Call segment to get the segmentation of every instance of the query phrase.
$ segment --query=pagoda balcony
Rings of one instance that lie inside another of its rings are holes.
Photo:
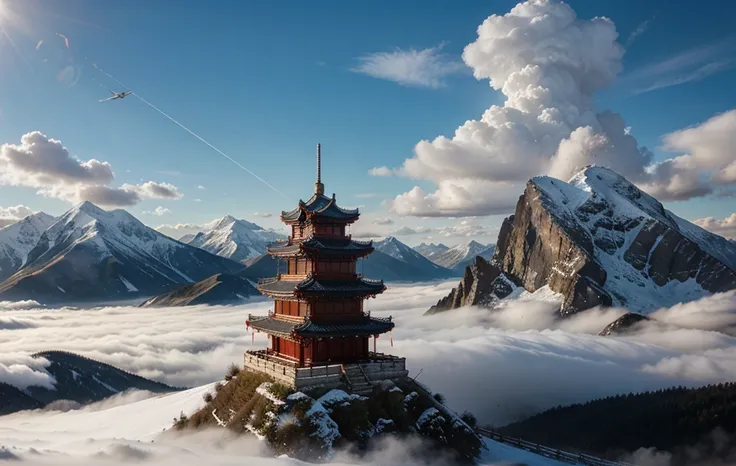
[[[296,297],[305,299],[309,297],[326,296],[338,298],[357,297],[369,297],[378,295],[386,289],[383,280],[368,279],[356,273],[356,279],[342,279],[338,280],[321,278],[318,274],[311,273],[305,276],[287,275],[281,274],[275,277],[259,279],[258,288],[260,292],[273,297],[283,299]]]
[[[279,356],[275,353],[268,349],[246,351],[244,357],[244,368],[265,373],[280,382],[297,389],[303,389],[319,387],[333,388],[343,386],[346,380],[345,371],[352,366],[358,366],[370,383],[379,382],[383,380],[397,380],[409,376],[405,366],[405,358],[381,353],[369,352],[366,359],[349,364],[329,364],[309,365],[300,368],[295,362]]]
[[[361,241],[353,240],[351,235],[346,236],[340,235],[318,235],[312,234],[305,238],[290,238],[288,243],[271,246],[267,248],[267,252],[271,255],[277,257],[292,257],[308,255],[317,255],[321,257],[345,257],[358,258],[366,256],[373,252],[374,250],[372,241]]]
[[[335,321],[331,320],[313,320],[308,317],[283,318],[281,314],[270,313],[266,315],[258,316],[249,314],[247,324],[255,330],[282,337],[293,338],[337,338],[345,336],[371,336],[386,333],[392,330],[395,325],[391,316],[385,317],[372,317],[370,312],[364,312],[355,319]]]

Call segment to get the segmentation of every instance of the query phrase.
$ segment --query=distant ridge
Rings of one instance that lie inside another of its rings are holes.
[[[89,202],[83,202],[68,211],[40,235],[38,241],[28,254],[26,262],[20,270],[0,284],[0,300],[35,300],[41,303],[74,303],[88,301],[107,301],[154,295],[166,292],[182,284],[192,283],[218,273],[236,273],[244,269],[244,265],[174,240],[146,226],[125,210],[106,211]]]
[[[181,390],[162,383],[153,381],[108,364],[71,352],[56,350],[35,353],[31,357],[47,359],[51,364],[44,369],[55,379],[54,389],[38,386],[30,386],[23,390],[8,384],[0,383],[0,415],[26,409],[37,409],[64,400],[64,407],[73,407],[101,400],[132,389],[149,391],[156,393],[164,393]]]

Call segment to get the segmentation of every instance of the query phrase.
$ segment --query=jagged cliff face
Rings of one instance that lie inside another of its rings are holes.
[[[463,278],[457,287],[453,289],[449,295],[442,299],[428,310],[425,315],[433,314],[465,306],[479,306],[488,307],[498,300],[508,296],[516,288],[516,284],[507,277],[496,264],[488,261],[479,255],[473,264],[467,267]]]
[[[642,312],[699,298],[708,294],[736,288],[736,248],[733,243],[706,231],[666,210],[657,200],[641,191],[621,176],[605,168],[589,167],[579,173],[567,183],[550,177],[536,177],[529,181],[517,204],[515,213],[503,222],[492,262],[512,280],[532,293],[545,285],[564,296],[561,311],[564,315],[599,305],[618,305]],[[484,284],[466,283],[469,277],[467,272],[460,289],[483,288]]]

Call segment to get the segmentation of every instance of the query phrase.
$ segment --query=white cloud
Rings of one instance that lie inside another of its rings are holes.
[[[202,200],[198,198],[193,199],[194,202],[202,202]]]
[[[650,18],[638,24],[636,28],[630,33],[626,41],[626,45],[627,47],[631,46],[636,39],[640,36],[648,29],[650,25],[654,18]]]
[[[359,65],[351,70],[377,78],[392,81],[406,86],[432,88],[437,88],[445,86],[447,77],[460,72],[464,70],[464,66],[458,61],[452,59],[446,55],[441,53],[444,43],[438,46],[420,50],[411,49],[407,50],[396,49],[392,52],[381,52],[368,54],[358,59]]]
[[[202,185],[198,185],[197,188],[200,190],[206,190],[206,187]]]
[[[388,218],[377,218],[373,220],[373,223],[377,225],[390,225],[394,223],[394,221],[392,219]]]
[[[185,223],[180,223],[178,224],[162,224],[155,227],[156,230],[172,238],[179,238],[185,235],[198,233],[207,229],[207,224]]]
[[[672,200],[687,199],[712,193],[718,188],[736,183],[736,153],[733,149],[736,145],[736,110],[732,110],[713,117],[698,125],[668,134],[663,137],[663,150],[685,154],[658,163],[651,171],[650,180],[641,186],[648,192],[661,200]]]
[[[152,199],[180,199],[184,196],[178,189],[177,187],[169,183],[161,183],[152,181],[148,181],[137,185],[133,185],[125,184],[120,188],[127,191],[136,192],[141,198]]]
[[[432,181],[438,190],[429,193],[418,187],[397,197],[388,206],[399,215],[429,216],[476,216],[510,212],[528,178],[541,174],[554,173],[564,178],[591,162],[610,166],[628,177],[638,178],[651,159],[651,152],[638,147],[637,141],[625,131],[626,126],[620,116],[611,112],[598,112],[593,105],[595,93],[611,84],[622,67],[623,48],[617,43],[618,34],[613,23],[605,18],[579,19],[568,5],[560,2],[529,2],[518,4],[506,15],[491,15],[479,26],[477,39],[465,47],[463,59],[478,80],[487,79],[493,89],[500,91],[507,98],[502,106],[493,105],[477,120],[469,120],[457,129],[451,138],[440,136],[432,141],[421,141],[416,145],[413,157],[406,160],[397,172],[410,178]]]
[[[392,235],[405,236],[430,233],[434,229],[427,227],[413,227],[403,226],[392,232]]]
[[[115,177],[110,164],[93,159],[83,161],[73,157],[60,141],[48,137],[37,130],[23,135],[20,144],[3,144],[0,148],[0,185],[6,185],[36,188],[41,195],[58,198],[74,203],[86,200],[107,207],[114,207],[134,205],[144,198],[168,198],[177,199],[182,196],[174,186],[166,183],[145,182],[139,185],[124,185],[119,188],[109,186]]]
[[[680,75],[663,78],[656,81],[649,86],[641,90],[636,93],[642,93],[664,88],[701,80],[733,66],[733,60],[729,59],[724,59],[707,63],[693,70]]]
[[[171,213],[171,211],[167,208],[161,207],[163,206],[158,206],[157,208],[152,211],[144,211],[141,213],[148,215],[162,216]]]
[[[673,86],[699,80],[728,68],[734,63],[731,57],[736,47],[736,42],[730,37],[720,41],[695,47],[678,53],[665,59],[651,63],[633,71],[622,78],[622,84],[632,83],[639,88],[634,93],[641,93]]]
[[[273,216],[273,214],[268,212],[254,212],[253,215],[257,217],[265,218],[269,218]]]
[[[721,220],[711,217],[696,219],[693,223],[709,231],[729,239],[736,239],[736,213],[732,213],[731,215]]]
[[[691,386],[731,380],[736,369],[736,338],[717,332],[718,328],[736,323],[735,293],[718,295],[655,313],[662,326],[646,326],[638,333],[621,339],[594,335],[624,311],[619,309],[591,310],[563,320],[556,319],[556,307],[548,303],[515,302],[493,312],[470,307],[432,316],[422,316],[424,311],[457,284],[456,280],[440,283],[403,285],[391,283],[387,292],[371,302],[371,315],[392,316],[397,325],[393,332],[394,347],[384,338],[378,339],[378,350],[404,356],[413,377],[421,371],[420,380],[436,391],[445,394],[451,407],[458,412],[468,409],[476,413],[481,422],[500,424],[561,404],[583,402],[597,397],[681,385]],[[0,313],[25,325],[14,325],[0,333],[0,380],[20,383],[43,378],[45,373],[27,354],[48,348],[38,345],[53,334],[55,349],[74,351],[153,379],[176,385],[201,385],[221,378],[229,362],[241,362],[244,349],[266,347],[267,338],[257,333],[254,345],[244,331],[243,320],[248,313],[266,314],[271,301],[259,300],[240,307],[214,307],[196,306],[183,308],[5,309]]]
[[[4,207],[0,206],[0,228],[2,228],[18,221],[29,215],[33,215],[34,211],[27,207],[23,205],[17,205],[15,206]]]
[[[370,169],[369,171],[369,175],[374,176],[388,177],[393,175],[393,171],[387,167],[386,166],[382,166],[380,167],[375,167]]]
[[[498,233],[498,228],[489,226],[485,224],[476,223],[466,220],[464,220],[455,225],[451,225],[435,228],[438,235],[445,237],[465,237],[470,238],[491,237],[494,241]]]

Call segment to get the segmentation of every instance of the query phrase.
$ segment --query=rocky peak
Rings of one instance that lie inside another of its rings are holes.
[[[708,294],[736,288],[736,249],[731,242],[706,231],[666,210],[661,203],[609,169],[591,166],[578,173],[568,183],[546,176],[535,177],[528,182],[512,216],[503,221],[492,261],[509,277],[531,293],[545,286],[564,297],[562,315],[597,306],[621,305],[642,312],[699,298]]]
[[[512,293],[516,286],[512,279],[504,274],[498,265],[477,255],[473,264],[467,267],[464,275],[458,286],[454,288],[448,296],[442,299],[428,310],[425,315],[433,314],[465,306],[488,306]]]
[[[641,314],[633,313],[629,312],[620,317],[604,328],[599,334],[601,336],[608,336],[621,335],[632,332],[641,322],[645,322],[653,320],[648,317]]]

